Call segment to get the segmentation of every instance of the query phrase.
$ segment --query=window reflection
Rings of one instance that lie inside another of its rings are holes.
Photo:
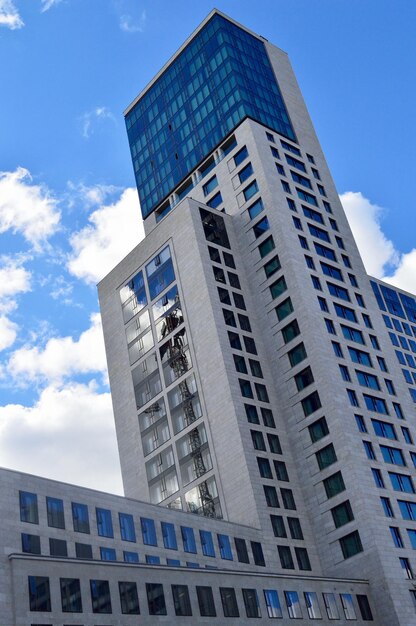
[[[142,361],[132,372],[133,383],[134,387],[137,407],[139,408],[145,404],[158,394],[161,390],[161,381],[157,362],[156,353],[154,353]]]
[[[148,281],[148,285],[150,296],[152,300],[168,286],[175,278],[171,256],[169,246],[167,246],[158,254],[152,260],[146,267],[146,273]]]
[[[124,323],[126,323],[136,315],[147,303],[147,298],[145,293],[143,273],[140,271],[123,287],[120,290],[120,296],[123,307],[123,311]]]
[[[197,419],[201,417],[202,413],[199,397],[196,384],[195,377],[192,375],[186,379],[168,393],[168,400],[174,432],[176,434]]]

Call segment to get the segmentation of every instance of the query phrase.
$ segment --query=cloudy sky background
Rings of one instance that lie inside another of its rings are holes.
[[[95,285],[143,236],[122,111],[213,7],[209,1],[165,0],[0,0],[0,299],[0,465],[121,494],[122,490]],[[217,7],[288,51],[369,273],[416,293],[415,143],[414,84],[408,79],[414,74],[416,4],[405,0],[259,0],[254,11],[252,0],[218,0]]]

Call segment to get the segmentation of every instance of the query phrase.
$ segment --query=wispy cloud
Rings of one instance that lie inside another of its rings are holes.
[[[81,121],[81,128],[82,136],[87,140],[93,133],[96,122],[101,122],[104,120],[111,120],[115,123],[115,118],[111,111],[107,107],[99,106],[90,111],[83,114],[80,119]]]
[[[18,29],[23,27],[24,23],[17,9],[12,0],[0,0],[0,26],[4,26],[12,30]]]
[[[17,256],[13,259],[7,256],[0,258],[0,351],[4,350],[13,345],[17,336],[18,325],[10,319],[10,313],[17,308],[17,295],[31,290],[31,274],[22,265]]]
[[[383,216],[387,214],[387,210],[373,203],[360,192],[345,192],[340,197],[365,266],[369,274],[382,279],[402,289],[416,293],[416,248],[408,252],[403,252],[397,249],[393,241],[388,238],[382,229]]]
[[[61,0],[41,0],[42,7],[41,8],[41,12],[43,13],[47,11],[54,6],[55,6],[61,3],[63,1]]]
[[[122,31],[130,33],[143,32],[145,28],[147,19],[146,10],[144,9],[138,18],[134,19],[131,15],[127,14],[121,15],[119,23]]]

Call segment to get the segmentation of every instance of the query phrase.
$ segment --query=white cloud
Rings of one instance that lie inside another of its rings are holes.
[[[95,108],[91,111],[84,113],[81,117],[82,136],[87,139],[92,135],[94,131],[94,127],[97,122],[101,122],[105,120],[110,120],[116,123],[115,117],[107,107],[102,106]]]
[[[54,6],[55,6],[61,3],[63,1],[61,0],[41,0],[42,7],[41,8],[41,12],[43,13],[47,11]]]
[[[416,248],[406,253],[397,250],[394,244],[384,233],[382,229],[382,220],[387,210],[374,204],[359,192],[347,192],[339,195],[345,210],[350,225],[365,266],[369,274],[386,281],[402,289],[416,293]]]
[[[0,408],[0,457],[2,466],[92,488],[122,494],[120,473],[110,393],[98,393],[93,383],[85,385],[71,383],[62,388],[51,386],[47,387],[33,406],[24,406],[20,404],[10,404]]]
[[[90,224],[81,230],[72,235],[70,242],[73,250],[69,258],[68,269],[73,275],[90,283],[96,283],[101,279],[137,245],[144,238],[144,232],[136,189],[127,188],[116,203],[105,206],[101,206],[90,215],[89,220]]]
[[[8,318],[4,315],[0,317],[0,351],[10,347],[14,342],[16,338],[18,326]]]
[[[21,234],[36,250],[40,250],[48,238],[57,230],[60,219],[60,214],[57,208],[57,201],[45,186],[32,183],[32,178],[28,170],[19,166],[14,172],[0,172],[0,234],[8,231]]]
[[[24,22],[20,16],[18,11],[12,0],[0,0],[0,26],[4,26],[12,30],[18,29],[24,27]]]
[[[8,371],[13,377],[17,384],[25,384],[29,382],[38,380],[52,382],[61,381],[65,378],[75,375],[99,372],[106,374],[106,362],[100,315],[94,313],[91,317],[91,326],[79,336],[79,340],[74,340],[71,336],[50,338],[43,348],[36,346],[20,348],[11,354],[7,367]]]
[[[140,16],[137,20],[134,20],[131,15],[125,14],[120,17],[120,28],[125,32],[132,33],[139,32],[143,32],[145,28],[147,18],[146,11],[147,10],[143,10]]]

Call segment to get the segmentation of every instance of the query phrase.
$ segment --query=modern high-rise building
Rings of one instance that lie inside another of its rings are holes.
[[[126,125],[147,237],[98,285],[125,494],[122,498],[3,470],[0,497],[5,518],[2,529],[6,624],[118,624],[250,624],[249,618],[309,621],[407,626],[416,624],[416,557],[416,445],[416,298],[367,276],[286,53],[215,9],[126,110]]]

